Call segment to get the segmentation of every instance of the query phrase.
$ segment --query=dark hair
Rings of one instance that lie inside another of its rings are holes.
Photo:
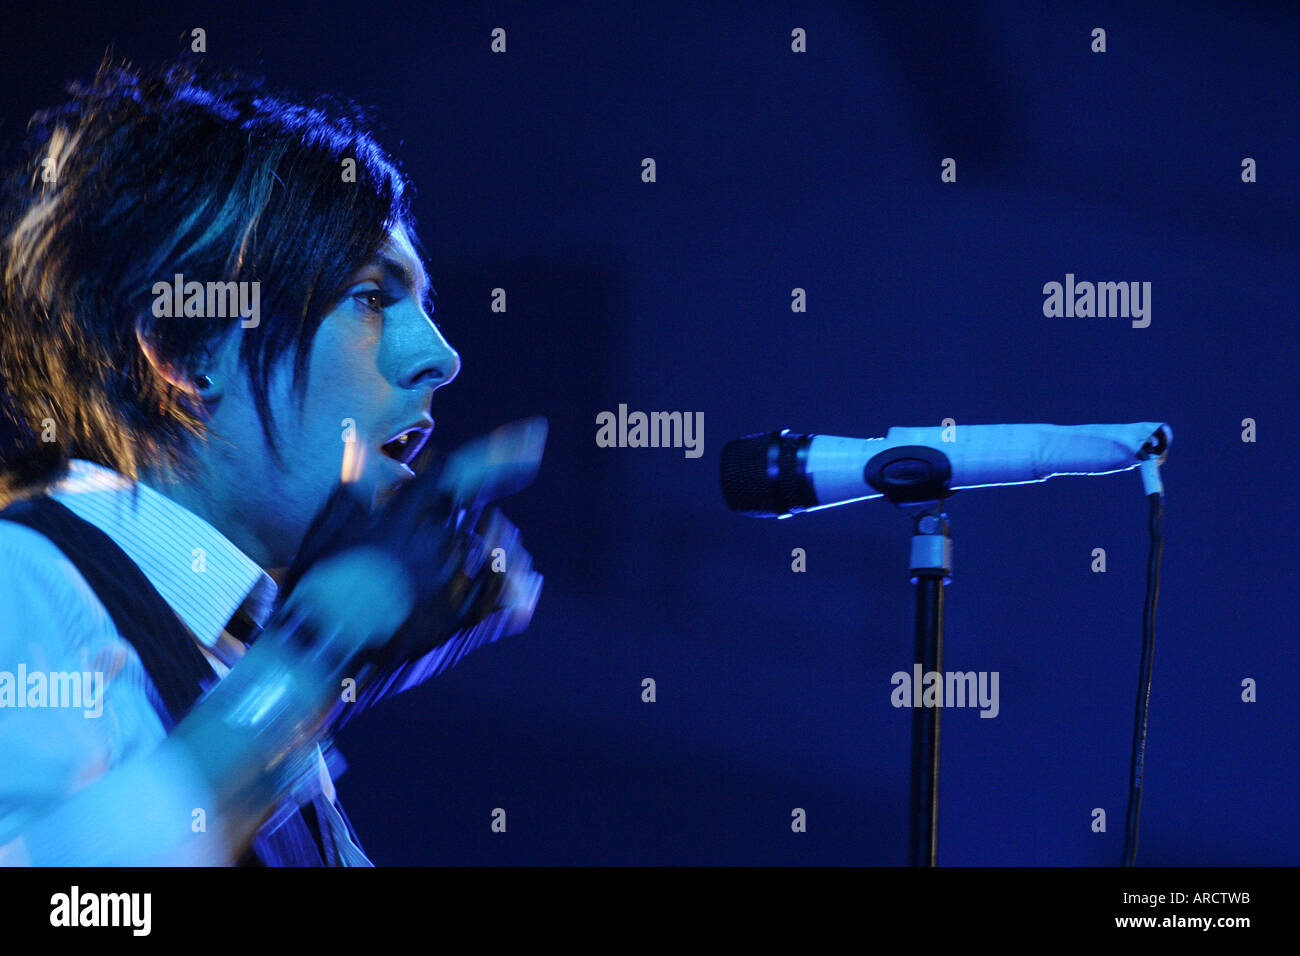
[[[261,324],[245,330],[240,353],[271,450],[278,455],[268,391],[270,372],[292,349],[294,387],[305,390],[309,350],[322,319],[342,295],[349,276],[376,254],[392,225],[403,222],[416,242],[404,175],[366,130],[367,116],[352,102],[322,96],[308,103],[266,89],[262,79],[181,61],[147,72],[105,57],[92,83],[69,85],[70,101],[32,117],[19,164],[0,188],[0,412],[22,434],[0,456],[0,498],[59,476],[73,456],[93,460],[135,479],[143,462],[187,469],[194,439],[206,433],[190,397],[155,374],[137,339],[136,321],[161,361],[189,370],[241,317],[153,318],[152,286],[177,274],[204,282],[259,281]],[[55,441],[38,434],[51,419]],[[355,162],[355,178],[343,175],[349,158]]]

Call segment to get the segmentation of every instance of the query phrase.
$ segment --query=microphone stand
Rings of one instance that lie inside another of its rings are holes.
[[[944,586],[951,581],[952,555],[951,531],[945,506],[952,474],[950,461],[941,451],[923,446],[900,446],[880,452],[867,463],[864,470],[865,481],[903,511],[913,522],[910,559],[910,582],[916,585],[914,660],[921,666],[922,676],[931,672],[942,673],[942,653]],[[910,865],[917,867],[936,867],[937,839],[940,717],[943,700],[941,684],[938,707],[913,706],[910,795]],[[922,693],[915,683],[912,689],[914,703]]]

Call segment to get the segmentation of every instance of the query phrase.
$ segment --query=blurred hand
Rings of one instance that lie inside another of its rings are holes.
[[[340,483],[310,527],[280,590],[284,607],[304,607],[323,621],[344,624],[374,649],[369,657],[382,667],[421,657],[458,635],[473,631],[473,641],[461,641],[458,654],[498,637],[520,632],[529,624],[543,584],[514,526],[488,502],[529,485],[539,465],[546,432],[545,419],[532,419],[503,427],[454,451],[440,468],[429,470],[404,484],[371,510],[367,493],[351,482]]]
[[[485,511],[472,530],[459,531],[454,547],[456,552],[451,560],[456,569],[445,586],[443,602],[425,606],[413,613],[396,637],[374,657],[383,666],[415,661],[456,638],[443,660],[437,661],[432,673],[447,669],[472,649],[524,630],[531,621],[543,584],[543,577],[533,570],[531,556],[522,546],[518,529],[495,507]]]

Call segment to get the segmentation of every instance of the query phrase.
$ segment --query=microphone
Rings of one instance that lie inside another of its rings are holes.
[[[862,439],[781,431],[751,435],[726,443],[721,454],[722,490],[730,509],[754,517],[787,517],[800,513],[883,496],[923,476],[937,477],[938,451],[951,465],[950,490],[1034,483],[1061,475],[1104,475],[1132,469],[1153,458],[1162,460],[1172,440],[1172,429],[1165,423],[1066,425],[1041,424],[962,425],[946,427],[892,427],[883,438]],[[882,452],[896,452],[873,462]]]

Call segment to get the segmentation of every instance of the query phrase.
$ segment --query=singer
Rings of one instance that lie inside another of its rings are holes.
[[[329,731],[365,702],[410,686],[432,671],[423,660],[525,628],[541,588],[515,528],[473,491],[493,485],[498,458],[460,462],[455,485],[443,467],[412,469],[433,428],[431,395],[456,377],[462,360],[435,324],[405,179],[347,102],[297,100],[250,78],[177,64],[149,72],[105,60],[91,83],[69,87],[70,100],[31,119],[21,165],[3,181],[0,313],[0,439],[0,527],[0,863],[23,865],[370,865],[334,793]],[[207,310],[201,297],[176,316],[154,310],[154,287],[177,277],[249,291],[261,313],[254,324],[232,309]],[[50,690],[84,674],[103,675],[97,702],[31,690],[36,676]],[[4,674],[22,702],[6,704]]]

